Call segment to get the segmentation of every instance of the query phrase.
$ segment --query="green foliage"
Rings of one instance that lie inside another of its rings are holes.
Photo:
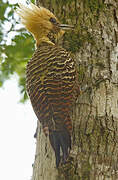
[[[17,4],[11,5],[8,1],[6,2],[2,1],[0,4],[0,86],[3,86],[4,81],[10,78],[14,73],[18,75],[19,79],[19,86],[21,90],[22,97],[21,102],[24,102],[27,98],[25,84],[25,69],[27,62],[31,57],[34,50],[34,44],[32,36],[23,28],[22,27],[18,28],[17,27],[18,23],[19,24],[17,16],[14,13],[14,9],[16,8]]]
[[[35,0],[31,0],[31,2],[35,4]]]

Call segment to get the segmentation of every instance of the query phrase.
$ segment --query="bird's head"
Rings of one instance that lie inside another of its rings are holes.
[[[47,42],[51,44],[55,44],[60,37],[64,34],[64,30],[67,29],[73,28],[73,26],[62,24],[60,24],[60,23],[53,13],[52,13],[47,9],[42,7],[38,7],[35,5],[31,3],[30,6],[30,8],[25,6],[21,4],[19,4],[19,8],[17,10],[17,14],[20,16],[22,24],[24,24],[26,28],[29,32],[31,32],[34,37],[36,41],[37,46],[42,42]]]

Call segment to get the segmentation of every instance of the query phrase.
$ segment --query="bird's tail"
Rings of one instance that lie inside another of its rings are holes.
[[[62,130],[64,131],[50,131],[49,136],[50,142],[55,153],[56,159],[56,167],[58,168],[61,161],[63,165],[64,164],[65,164],[69,155],[70,150],[71,146],[71,137],[68,131],[67,130],[67,129]],[[62,159],[60,155],[60,154],[60,150],[62,150]]]

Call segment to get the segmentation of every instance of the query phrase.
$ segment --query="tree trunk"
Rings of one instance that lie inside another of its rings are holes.
[[[57,170],[55,167],[55,158],[54,153],[49,143],[49,140],[43,134],[40,124],[39,123],[38,130],[37,145],[34,165],[33,168],[33,175],[32,180],[109,180],[114,180],[118,179],[118,1],[116,0],[67,0],[63,1],[53,0],[40,0],[41,5],[48,8],[56,15],[62,23],[75,24],[75,28],[74,32],[69,32],[64,36],[63,43],[64,48],[73,53],[77,61],[79,82],[82,92],[73,110],[72,116],[73,128],[72,147],[71,154],[72,160],[69,168]]]

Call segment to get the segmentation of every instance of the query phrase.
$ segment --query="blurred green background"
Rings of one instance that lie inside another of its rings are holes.
[[[20,89],[22,97],[21,98],[21,102],[23,102],[27,99],[27,95],[25,89],[25,69],[27,61],[31,58],[33,52],[35,47],[34,46],[34,41],[31,35],[24,29],[22,25],[19,25],[20,21],[16,13],[15,12],[16,6],[18,6],[18,4],[11,4],[10,1],[8,1],[2,0],[4,1],[0,2],[0,87],[2,87],[5,81],[5,80],[10,79],[11,75],[13,75],[15,73],[17,74],[19,78],[19,82],[18,82]]]

